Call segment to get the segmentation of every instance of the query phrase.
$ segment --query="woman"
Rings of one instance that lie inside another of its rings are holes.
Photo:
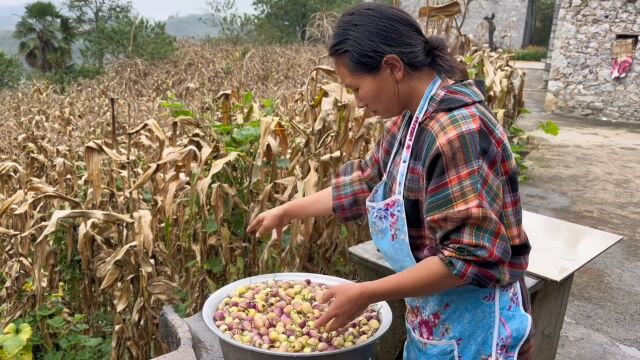
[[[356,317],[370,304],[382,300],[405,299],[407,305],[404,359],[529,359],[531,319],[525,308],[528,297],[523,281],[530,247],[522,226],[516,164],[505,133],[485,104],[482,93],[473,81],[454,81],[467,78],[466,71],[449,53],[443,39],[424,36],[417,22],[402,10],[381,4],[365,3],[348,10],[339,19],[328,51],[341,82],[354,93],[358,107],[385,118],[396,117],[386,125],[382,137],[365,159],[352,161],[342,166],[329,188],[304,198],[295,200],[260,214],[248,227],[248,231],[263,234],[275,229],[280,235],[283,227],[293,219],[334,214],[347,222],[368,214],[370,230],[374,242],[396,274],[374,281],[336,286],[325,292],[322,301],[333,300],[327,311],[316,323],[317,328],[326,324],[329,330],[340,328]]]

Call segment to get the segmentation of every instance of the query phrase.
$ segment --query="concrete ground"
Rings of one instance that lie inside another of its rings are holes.
[[[585,266],[576,273],[564,323],[557,356],[559,360],[570,359],[640,359],[640,124],[581,119],[542,113],[543,91],[529,89],[526,93],[527,108],[534,112],[518,122],[521,127],[532,132],[540,146],[527,157],[529,181],[521,185],[523,206],[527,210],[625,236],[623,240]],[[560,133],[556,138],[534,130],[540,121],[553,120],[560,128]]]

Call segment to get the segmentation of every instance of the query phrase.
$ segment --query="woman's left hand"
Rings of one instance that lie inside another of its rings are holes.
[[[320,302],[325,303],[332,299],[333,301],[327,310],[315,323],[315,328],[318,329],[323,325],[328,324],[327,329],[328,332],[336,330],[344,326],[362,314],[370,303],[363,283],[350,283],[333,286],[323,292]]]

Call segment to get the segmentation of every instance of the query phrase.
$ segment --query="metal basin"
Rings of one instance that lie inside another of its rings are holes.
[[[234,290],[239,287],[259,282],[265,282],[270,280],[281,281],[285,280],[302,281],[309,278],[312,282],[333,285],[352,282],[345,279],[325,275],[308,273],[278,273],[261,275],[243,279],[229,284],[219,289],[206,300],[202,312],[205,324],[218,336],[225,360],[281,359],[302,358],[306,360],[317,359],[325,360],[370,359],[374,349],[374,345],[389,328],[392,321],[392,313],[388,304],[384,301],[376,304],[379,310],[380,327],[374,335],[366,341],[350,347],[328,352],[298,353],[282,353],[258,348],[240,343],[224,335],[214,324],[213,315],[217,308],[218,304]]]

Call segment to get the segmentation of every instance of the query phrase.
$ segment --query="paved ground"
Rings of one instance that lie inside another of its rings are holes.
[[[530,181],[522,185],[523,204],[525,209],[591,227],[623,235],[624,239],[577,272],[575,278],[564,324],[557,359],[640,359],[640,124],[635,125],[619,122],[608,122],[542,114],[543,92],[527,91],[527,107],[534,112],[519,123],[524,129],[533,130],[540,121],[552,120],[560,126],[560,133],[556,138],[537,131],[533,132],[540,144],[539,149],[527,156]]]

